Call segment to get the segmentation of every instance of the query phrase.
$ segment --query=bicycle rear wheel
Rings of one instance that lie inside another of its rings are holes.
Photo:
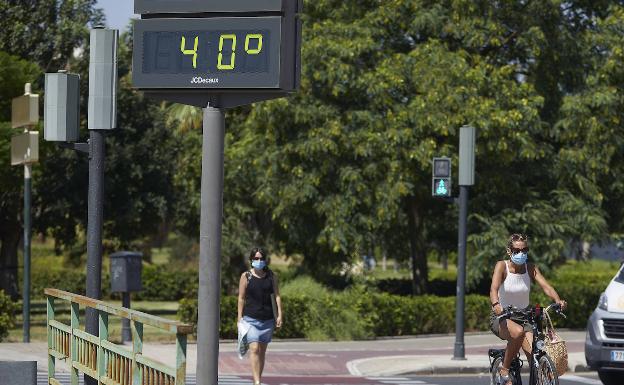
[[[548,355],[544,354],[539,358],[538,365],[536,372],[536,385],[559,385],[558,376],[557,371],[555,365]]]

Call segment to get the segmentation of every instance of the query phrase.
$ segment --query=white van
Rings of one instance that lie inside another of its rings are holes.
[[[585,347],[585,355],[588,366],[592,369],[597,370],[601,381],[606,385],[624,385],[624,266],[623,264],[600,297],[597,307],[588,320]]]

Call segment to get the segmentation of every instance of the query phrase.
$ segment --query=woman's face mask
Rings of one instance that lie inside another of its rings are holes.
[[[266,267],[266,261],[262,260],[253,260],[252,263],[252,267],[259,270],[264,269],[262,268]]]
[[[525,264],[528,258],[528,254],[524,252],[522,252],[518,253],[512,254],[511,259],[512,262],[517,265],[521,265]]]
[[[517,265],[521,265],[525,264],[528,258],[528,253],[529,249],[526,244],[527,243],[521,242],[515,242],[513,247],[511,247],[511,261]]]

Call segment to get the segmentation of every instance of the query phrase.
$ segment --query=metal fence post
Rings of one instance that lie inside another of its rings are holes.
[[[78,369],[73,367],[72,363],[78,361],[78,345],[77,341],[74,337],[74,330],[79,329],[79,304],[71,301],[71,322],[70,320],[71,331],[70,335],[71,341],[71,360],[69,364],[71,371],[71,385],[79,385],[79,373]]]
[[[47,327],[48,347],[49,351],[53,346],[53,336],[51,330],[50,321],[55,319],[55,313],[54,298],[50,296],[47,296]],[[48,353],[48,384],[50,378],[55,376],[55,357]]]
[[[132,365],[133,374],[132,383],[134,385],[139,385],[143,383],[143,377],[141,372],[138,367],[136,359],[138,354],[139,356],[142,352],[143,342],[143,324],[137,321],[131,320],[131,326],[132,340],[133,344]]]
[[[99,329],[99,343],[97,349],[97,367],[96,372],[98,377],[97,379],[99,385],[100,381],[100,378],[104,376],[106,371],[106,366],[104,350],[102,346],[102,341],[107,341],[109,336],[108,319],[108,314],[103,310],[98,311]]]
[[[176,385],[185,385],[186,369],[186,356],[187,338],[187,334],[176,333],[176,377],[175,381]]]

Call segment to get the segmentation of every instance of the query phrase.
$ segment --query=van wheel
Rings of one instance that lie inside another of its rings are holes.
[[[601,381],[604,385],[616,385],[616,384],[620,385],[624,383],[624,372],[609,371],[603,370],[598,370],[598,374]]]

